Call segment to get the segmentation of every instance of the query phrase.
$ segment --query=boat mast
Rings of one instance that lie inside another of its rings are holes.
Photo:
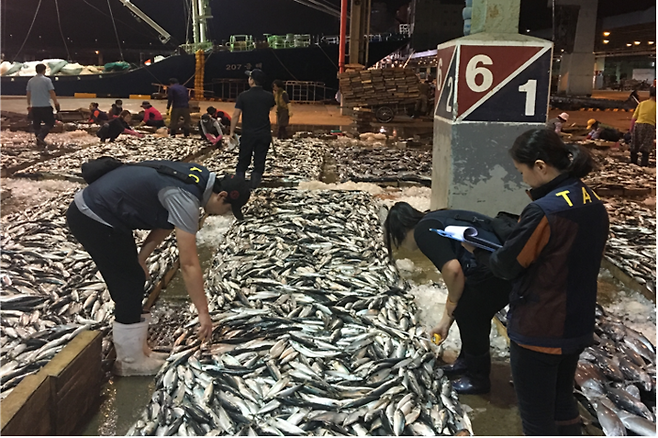
[[[206,49],[212,47],[212,42],[208,40],[209,31],[208,33],[207,19],[212,18],[209,0],[191,0],[191,8],[193,32],[193,36],[194,42],[190,48],[193,52],[199,49]]]

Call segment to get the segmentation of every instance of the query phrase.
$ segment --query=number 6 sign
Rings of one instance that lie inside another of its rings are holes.
[[[476,40],[470,41],[468,37],[448,42],[439,46],[437,50],[437,89],[435,117],[453,122],[502,122],[545,123],[547,114],[552,45],[548,41],[533,39],[537,41],[489,41]]]

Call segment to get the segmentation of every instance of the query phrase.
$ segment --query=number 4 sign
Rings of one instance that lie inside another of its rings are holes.
[[[438,47],[437,52],[437,86],[438,92],[435,116],[455,122],[501,122],[542,123],[546,121],[548,106],[551,57],[551,44],[542,40],[533,45],[527,41],[507,41],[493,42],[475,41],[469,42],[468,37],[449,42]],[[438,82],[438,78],[444,78],[443,83]]]

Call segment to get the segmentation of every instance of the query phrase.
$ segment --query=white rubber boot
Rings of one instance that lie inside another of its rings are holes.
[[[144,313],[140,316],[147,322],[147,335],[144,341],[143,351],[146,356],[164,360],[169,357],[169,353],[165,353],[155,352],[152,351],[148,344],[148,327],[152,321],[152,317],[150,313]]]
[[[164,363],[164,360],[146,356],[143,350],[143,346],[146,339],[148,327],[148,322],[144,320],[139,323],[129,324],[124,324],[113,321],[113,341],[115,348],[117,357],[114,366],[113,371],[115,375],[124,376],[155,375]]]

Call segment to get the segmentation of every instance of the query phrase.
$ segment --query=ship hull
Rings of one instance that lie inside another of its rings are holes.
[[[278,49],[262,49],[240,52],[214,52],[206,57],[204,84],[207,91],[212,91],[217,95],[222,79],[245,79],[245,70],[260,67],[270,79],[318,82],[324,83],[327,88],[336,90],[338,86],[337,73],[338,45],[333,45],[300,48]],[[152,65],[121,72],[74,76],[52,76],[57,96],[72,96],[76,93],[92,93],[99,97],[127,97],[131,95],[149,95],[157,91],[157,84],[168,84],[169,78],[175,77],[190,87],[194,87],[195,55],[174,55]],[[0,77],[0,95],[25,95],[29,76]],[[370,65],[406,44],[406,41],[385,41],[370,44],[369,53]]]

